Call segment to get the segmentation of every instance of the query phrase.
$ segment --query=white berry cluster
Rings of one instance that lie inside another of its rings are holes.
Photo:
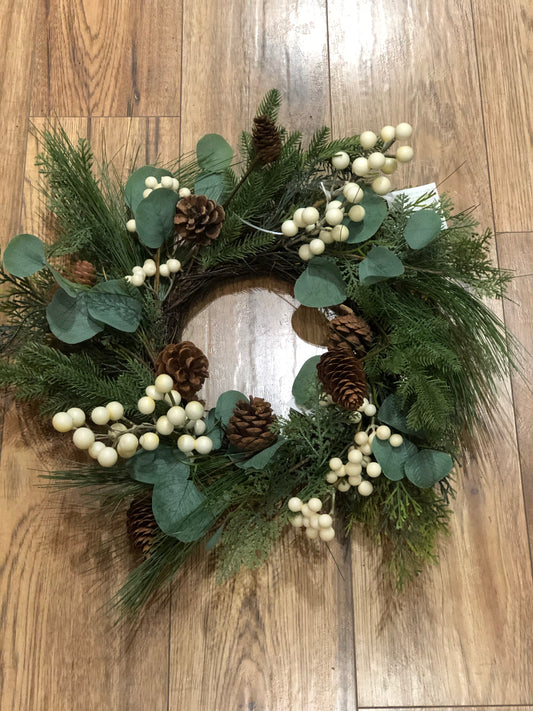
[[[332,541],[335,536],[335,532],[333,528],[333,519],[331,515],[327,513],[320,513],[323,505],[319,498],[313,497],[306,504],[299,497],[293,497],[288,502],[288,507],[290,511],[296,514],[291,520],[291,524],[296,528],[300,528],[304,527],[306,536],[310,539],[319,539],[326,542]]]
[[[169,405],[167,414],[154,419],[152,423],[147,422],[138,425],[124,418],[124,406],[118,401],[109,402],[106,406],[98,406],[91,411],[90,419],[94,425],[107,426],[106,433],[95,433],[86,423],[86,415],[82,409],[74,407],[64,412],[58,412],[53,416],[52,425],[58,432],[68,432],[74,429],[73,442],[78,449],[85,450],[103,467],[112,467],[117,463],[119,456],[124,459],[132,457],[140,447],[146,451],[156,450],[160,443],[159,435],[172,435],[177,428],[183,432],[177,439],[177,446],[183,453],[192,453],[194,449],[200,454],[207,454],[213,449],[213,441],[205,434],[204,407],[200,402],[192,401],[181,407],[181,395],[172,389],[173,383],[171,376],[164,374],[157,377],[154,384],[146,388],[146,395],[138,400],[138,410],[143,414],[153,414],[156,400],[162,400]]]
[[[152,277],[158,274],[162,277],[168,278],[181,270],[181,263],[178,259],[170,258],[164,263],[162,263],[158,266],[152,258],[146,260],[142,266],[133,266],[132,274],[125,277],[128,282],[135,286],[139,287],[143,285],[147,277]]]
[[[142,194],[143,198],[147,198],[154,190],[162,188],[170,189],[177,193],[180,198],[190,197],[191,193],[189,189],[184,187],[179,190],[179,182],[177,179],[170,176],[163,176],[160,181],[154,176],[150,176],[145,179],[145,189]],[[135,219],[130,219],[126,224],[126,230],[131,233],[136,233],[136,224]]]

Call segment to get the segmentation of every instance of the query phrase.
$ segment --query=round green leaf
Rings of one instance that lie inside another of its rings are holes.
[[[72,282],[67,279],[57,270],[48,264],[48,268],[49,268],[57,283],[69,296],[75,298],[81,293],[88,291],[88,287],[83,285]]]
[[[320,355],[310,357],[302,366],[294,381],[292,388],[292,394],[296,403],[303,406],[311,406],[315,399],[316,394],[317,372],[317,366],[320,360]]]
[[[175,447],[171,447],[161,443],[158,448],[152,451],[140,450],[131,458],[126,461],[126,468],[131,478],[137,481],[149,484],[156,484],[161,481],[172,471],[174,467],[178,467],[178,473],[183,473],[182,469],[182,465],[190,466],[188,458]]]
[[[230,165],[233,158],[233,150],[224,138],[218,134],[207,134],[198,141],[196,149],[198,164],[205,173],[221,172]]]
[[[307,268],[297,280],[294,286],[295,298],[303,305],[317,308],[326,307],[343,303],[346,298],[346,288],[340,270],[332,259],[325,257],[314,257],[309,263]]]
[[[412,483],[421,488],[429,488],[449,474],[453,467],[453,461],[451,456],[447,453],[434,450],[425,449],[420,451],[406,461],[404,467],[406,476]]]
[[[127,294],[125,290],[125,284],[120,280],[112,280],[105,282],[101,282],[93,287],[86,295],[88,311],[91,317],[121,331],[128,332],[135,332],[142,316],[142,305],[141,301]]]
[[[183,463],[175,466],[161,479],[154,486],[152,497],[152,508],[155,520],[163,532],[184,542],[194,541],[201,537],[209,528],[213,521],[213,516],[203,505],[205,497],[188,478],[189,467]]]
[[[221,202],[226,191],[226,185],[224,173],[211,173],[209,174],[203,174],[199,175],[195,182],[195,186],[194,191],[196,195],[204,195],[208,198],[217,202]]]
[[[274,456],[280,447],[286,443],[286,439],[279,438],[277,442],[269,447],[264,449],[245,461],[240,461],[236,463],[236,466],[243,469],[251,468],[259,471],[263,470]]]
[[[377,416],[380,421],[401,432],[407,434],[421,434],[408,426],[406,417],[402,414],[398,408],[395,400],[395,396],[391,393],[383,402],[378,412]]]
[[[215,414],[216,416],[223,426],[227,426],[232,415],[233,415],[233,411],[237,402],[241,400],[249,400],[243,393],[233,390],[222,393],[219,397],[215,409]]]
[[[377,231],[383,222],[387,214],[387,204],[385,200],[369,189],[364,191],[364,197],[360,204],[365,210],[365,216],[363,221],[356,223],[352,222],[349,218],[345,218],[344,223],[348,227],[349,231],[348,243],[361,243],[371,238]]]
[[[392,447],[388,441],[384,441],[374,437],[372,444],[372,451],[377,461],[381,466],[384,475],[389,479],[395,481],[401,480],[405,476],[404,467],[406,460],[415,455],[418,450],[414,444],[405,439],[400,447]]]
[[[164,242],[173,236],[174,220],[178,198],[173,190],[162,188],[154,191],[139,203],[135,215],[137,233],[141,242],[150,248],[155,249],[160,247]]]
[[[397,277],[404,273],[404,267],[400,259],[391,251],[388,248],[380,246],[374,246],[370,251],[365,259],[359,264],[359,277],[361,284],[370,285],[392,278]]]
[[[80,343],[91,338],[103,330],[103,324],[93,319],[88,312],[86,295],[82,294],[75,298],[71,297],[63,290],[59,288],[46,310],[47,319],[52,333],[63,342],[70,344]]]
[[[151,176],[155,177],[159,182],[163,176],[173,176],[168,170],[148,165],[140,168],[133,173],[129,178],[125,187],[125,199],[126,203],[131,209],[135,213],[139,204],[143,199],[143,193],[146,188],[145,179]]]
[[[19,234],[11,239],[5,249],[3,257],[4,268],[12,275],[16,277],[26,277],[32,275],[47,265],[43,243],[37,236],[30,234]]]
[[[412,249],[420,249],[426,246],[439,236],[442,228],[441,222],[441,218],[435,211],[428,209],[415,211],[410,217],[405,228],[404,236],[407,243]]]

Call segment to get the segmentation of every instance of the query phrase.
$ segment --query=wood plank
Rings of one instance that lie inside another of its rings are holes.
[[[406,707],[386,707],[392,711],[527,711],[530,706],[509,706],[492,705],[488,706],[441,706],[437,707],[433,706],[429,707],[412,706]],[[360,707],[361,711],[383,711],[385,707],[375,708],[366,708]]]
[[[122,116],[140,115],[155,116],[174,116],[180,114],[181,35],[182,1],[171,2],[120,0],[110,3],[103,0],[49,0],[40,4],[35,51],[35,72],[40,81],[34,82],[31,112],[32,116],[103,116],[107,115]]]
[[[131,630],[128,625],[113,626],[113,619],[103,608],[124,581],[129,569],[138,561],[130,552],[125,535],[125,519],[119,516],[111,526],[108,518],[73,492],[63,494],[38,487],[37,473],[44,467],[60,465],[61,459],[72,457],[72,449],[65,438],[58,438],[29,418],[28,411],[7,402],[1,463],[3,487],[0,501],[2,566],[1,591],[3,615],[1,621],[3,673],[0,700],[1,709],[48,711],[52,708],[66,711],[83,706],[84,711],[99,711],[103,708],[168,709],[168,603],[153,606]],[[129,151],[135,144],[148,145],[148,158],[159,149],[153,122],[142,119],[101,119],[93,129],[98,136],[105,123],[106,145],[111,152],[118,151],[129,134]],[[23,224],[37,233],[42,234],[42,219],[37,213],[38,204],[33,161],[39,147],[35,137],[28,139],[26,188],[24,195]],[[71,137],[87,135],[88,119],[59,119]],[[175,136],[179,128],[179,120],[175,119],[172,128]]]
[[[533,222],[529,187],[533,180],[533,145],[531,137],[533,132],[533,89],[531,85],[531,77],[533,70],[533,9],[529,0],[512,0],[504,5],[494,0],[475,0],[472,4],[475,29],[475,38],[481,82],[481,90],[494,204],[495,222],[497,231],[515,232],[533,230]]]
[[[511,270],[515,277],[530,276],[533,272],[533,232],[512,234],[506,233],[497,235],[497,243],[499,262],[501,267],[505,269]]]
[[[443,542],[440,567],[429,571],[400,600],[393,599],[380,574],[378,550],[356,537],[353,544],[353,569],[358,701],[361,707],[530,703],[533,693],[530,670],[533,663],[532,639],[528,622],[533,610],[533,599],[525,517],[511,403],[504,384],[502,388],[499,437],[476,458],[470,454],[461,475],[450,540]],[[482,131],[472,131],[472,126],[482,126],[470,8],[457,0],[445,4],[418,2],[345,3],[329,0],[330,29],[333,122],[336,134],[407,120],[414,124],[415,161],[399,179],[414,184],[442,180],[466,159],[466,164],[444,183],[459,210],[479,203],[478,214],[483,224],[491,223],[489,186]],[[344,26],[358,26],[357,36],[344,34]],[[342,11],[343,23],[334,23]]]
[[[217,588],[213,579],[213,564],[201,557],[190,567],[174,587],[172,613],[170,707],[271,710],[302,709],[355,709],[353,642],[350,638],[351,625],[349,560],[341,544],[331,546],[344,580],[326,550],[316,555],[291,532],[276,547],[267,564],[255,573],[245,572]],[[240,130],[250,126],[258,101],[269,88],[278,85],[285,99],[280,121],[289,127],[309,131],[329,121],[325,7],[324,1],[223,3],[204,0],[190,4],[184,17],[182,151],[190,150],[205,132],[221,132],[234,146]],[[186,335],[208,351],[211,374],[207,395],[208,403],[227,387],[266,396],[278,410],[287,408],[291,382],[298,366],[311,352],[292,332],[290,324],[293,308],[289,295],[277,296],[266,291],[236,295],[223,287],[210,297],[210,304],[190,322]],[[258,284],[273,289],[272,282]]]
[[[2,140],[0,144],[0,179],[2,184],[10,187],[3,190],[0,195],[0,209],[2,216],[0,231],[0,244],[4,245],[9,238],[17,231],[20,217],[21,191],[24,169],[23,160],[27,127],[27,120],[30,98],[32,54],[33,50],[33,37],[37,0],[23,0],[18,3],[2,3],[0,7],[0,95],[2,99],[0,103],[0,124],[2,128]]]

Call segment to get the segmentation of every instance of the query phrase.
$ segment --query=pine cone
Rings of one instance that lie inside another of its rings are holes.
[[[252,133],[253,143],[254,148],[261,163],[264,165],[271,163],[278,159],[282,150],[282,143],[279,131],[275,125],[268,116],[259,116],[254,119],[254,125]]]
[[[208,368],[208,360],[201,350],[188,340],[175,344],[169,344],[159,354],[155,362],[156,376],[165,373],[171,376],[179,393],[187,400],[193,399],[195,395],[202,387],[206,378],[209,377]]]
[[[342,305],[339,307],[341,314],[330,321],[328,325],[329,330],[328,347],[332,348],[344,343],[349,343],[358,354],[362,355],[367,352],[371,345],[372,339],[372,333],[367,323],[361,318],[355,315],[353,310],[346,306]]]
[[[270,403],[261,398],[250,396],[249,401],[241,400],[236,403],[232,416],[226,429],[226,434],[230,443],[242,451],[258,452],[270,446],[277,440],[277,436],[270,430],[270,426],[274,423],[276,418],[271,408]]]
[[[330,395],[335,403],[347,410],[357,410],[362,404],[367,392],[367,385],[364,370],[360,362],[348,344],[342,344],[330,349],[322,355],[317,367],[318,377],[324,386],[326,393]]]
[[[72,281],[79,284],[91,287],[95,285],[97,280],[95,267],[91,263],[85,260],[79,260],[70,267]]]
[[[201,245],[206,245],[219,236],[225,217],[224,208],[203,195],[191,195],[178,201],[176,209],[176,215],[174,219],[178,236],[182,239],[195,242]]]
[[[158,527],[153,514],[151,497],[147,497],[143,495],[132,500],[127,512],[126,523],[128,536],[132,542],[134,547],[142,552],[145,558],[148,558],[150,554],[150,549],[153,543]]]

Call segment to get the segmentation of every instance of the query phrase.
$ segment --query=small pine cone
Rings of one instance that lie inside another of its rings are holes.
[[[242,451],[258,452],[272,445],[277,440],[277,436],[270,430],[271,425],[275,422],[276,418],[269,403],[262,398],[250,396],[249,401],[243,400],[238,401],[234,409],[233,414],[226,429],[226,434],[230,443]]]
[[[347,306],[340,306],[341,314],[330,321],[328,325],[329,332],[328,347],[332,348],[344,343],[349,343],[358,354],[362,355],[368,351],[372,342],[372,333],[367,323],[361,318],[355,315],[353,311]]]
[[[202,245],[206,245],[219,236],[225,217],[224,207],[202,195],[191,195],[188,197],[180,199],[177,204],[174,222],[176,226],[176,231],[179,238]]]
[[[367,386],[365,374],[363,367],[351,348],[346,343],[332,348],[322,355],[317,367],[318,377],[324,386],[326,393],[330,395],[335,403],[347,410],[356,410],[362,405],[367,392]]]
[[[253,145],[261,164],[266,165],[275,161],[279,158],[282,150],[282,143],[279,131],[275,125],[268,116],[259,116],[254,119],[254,125],[252,133]]]
[[[76,283],[91,287],[95,285],[97,280],[95,267],[91,263],[85,260],[79,260],[73,264],[70,269],[72,280]]]
[[[153,514],[151,497],[140,496],[132,500],[127,512],[126,523],[128,536],[136,549],[142,551],[145,558],[149,557],[151,547],[158,529],[156,521]]]
[[[159,354],[155,362],[156,376],[165,373],[171,376],[179,393],[187,400],[193,399],[196,394],[202,387],[206,378],[209,377],[208,368],[208,360],[201,350],[188,340],[175,344],[169,344]]]

